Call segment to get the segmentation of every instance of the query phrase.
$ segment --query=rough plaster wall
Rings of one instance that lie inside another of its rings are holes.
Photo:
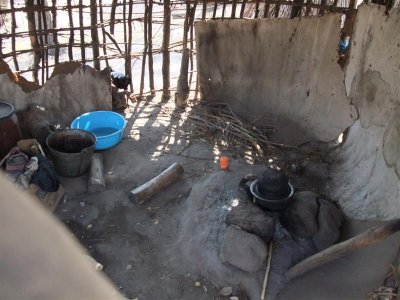
[[[277,131],[273,138],[284,143],[298,144],[311,140],[331,141],[352,124],[357,116],[346,96],[343,82],[344,74],[337,63],[337,43],[340,31],[340,16],[331,14],[323,17],[294,19],[258,20],[230,20],[204,21],[196,23],[196,35],[200,89],[202,100],[228,102],[233,109],[252,121],[264,116],[276,118]]]
[[[104,70],[99,72],[88,66],[75,62],[64,63],[57,66],[54,71],[50,79],[41,87],[28,82],[22,78],[14,75],[5,62],[0,61],[0,101],[7,102],[13,104],[18,112],[27,109],[29,104],[33,103],[41,105],[51,112],[63,125],[69,125],[70,121],[79,115],[88,111],[101,110],[111,110],[111,87],[109,70]]]
[[[400,217],[400,184],[399,180],[400,168],[400,63],[400,12],[397,8],[391,10],[389,16],[385,15],[385,7],[376,5],[364,5],[359,7],[356,19],[355,28],[351,46],[350,61],[347,68],[345,82],[347,91],[353,103],[358,107],[360,118],[350,130],[349,135],[338,155],[338,161],[333,170],[333,183],[331,187],[331,193],[340,203],[347,214],[353,217],[363,219],[388,219]]]

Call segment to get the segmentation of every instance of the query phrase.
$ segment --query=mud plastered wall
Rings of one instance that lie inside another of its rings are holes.
[[[345,93],[344,74],[337,62],[337,45],[340,32],[340,15],[329,15],[323,17],[294,19],[258,20],[230,20],[204,21],[195,23],[200,91],[203,100],[225,102],[229,103],[232,108],[250,121],[259,120],[275,125],[277,130],[273,137],[277,141],[296,145],[311,140],[331,141],[336,138],[347,128],[352,125],[357,115]]]
[[[75,62],[64,63],[56,66],[51,77],[43,86],[39,86],[27,81],[22,77],[14,75],[4,61],[0,61],[0,101],[9,103],[14,105],[17,111],[22,111],[27,109],[30,104],[38,104],[44,106],[56,118],[64,125],[69,125],[70,121],[81,114],[91,111],[98,110],[111,110],[111,103],[110,76],[109,69],[99,72],[88,66]]]
[[[385,14],[385,7],[376,5],[364,5],[359,7],[355,23],[354,33],[351,45],[350,61],[346,71],[346,89],[353,103],[357,106],[359,113],[359,120],[350,128],[348,137],[342,148],[337,153],[337,163],[333,167],[333,183],[330,194],[339,201],[347,214],[353,217],[363,219],[391,219],[400,217],[400,69],[400,10],[392,9],[389,14]]]

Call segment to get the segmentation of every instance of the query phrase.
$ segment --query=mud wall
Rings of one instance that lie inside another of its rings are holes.
[[[400,13],[399,9],[393,9],[386,16],[384,7],[376,5],[364,5],[359,7],[355,23],[354,33],[351,45],[350,61],[346,71],[345,85],[352,102],[357,106],[360,116],[355,125],[350,128],[348,137],[342,148],[337,152],[337,162],[333,170],[333,182],[330,193],[334,198],[338,200],[348,215],[362,219],[388,219],[400,217],[400,86]]]
[[[204,21],[195,23],[200,91],[203,100],[225,102],[229,103],[235,111],[251,121],[257,120],[275,124],[277,130],[273,138],[278,141],[291,144],[298,144],[311,140],[331,141],[352,124],[357,115],[345,93],[343,72],[337,62],[337,45],[340,32],[340,15],[331,14],[323,17],[294,19],[256,20],[228,20]]]
[[[22,111],[28,108],[31,103],[42,105],[54,115],[63,125],[69,125],[70,121],[81,114],[89,111],[100,110],[111,110],[111,87],[109,69],[99,72],[88,66],[75,62],[64,63],[56,66],[50,79],[46,82],[44,86],[38,86],[33,83],[27,81],[22,77],[14,75],[11,71],[9,67],[4,61],[0,61],[0,101],[10,103],[14,105],[17,111]]]

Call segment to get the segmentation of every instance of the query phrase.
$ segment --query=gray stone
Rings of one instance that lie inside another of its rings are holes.
[[[239,203],[235,206],[232,206],[226,218],[227,225],[234,225],[241,228],[246,231],[255,234],[261,238],[267,243],[272,239],[274,233],[275,227],[275,220],[272,215],[270,215],[254,204],[248,200],[242,200],[238,199]]]
[[[257,272],[259,270],[263,267],[268,251],[266,244],[257,236],[232,226],[229,226],[227,230],[220,254],[221,263],[228,263],[244,271],[251,273]]]
[[[340,229],[342,222],[343,217],[341,211],[331,202],[327,200],[323,199],[318,199],[319,208],[318,217],[318,226],[319,224],[318,232],[313,236],[313,240],[316,247],[319,252],[331,246],[337,242],[340,236]]]
[[[285,210],[281,217],[281,222],[284,227],[291,233],[296,236],[300,238],[309,238],[313,236],[318,232],[318,228],[317,215],[318,211],[317,194],[313,192],[309,191],[295,192],[294,199]]]

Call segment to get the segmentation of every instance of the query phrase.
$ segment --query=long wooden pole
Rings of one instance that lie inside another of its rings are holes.
[[[148,11],[148,16],[147,20],[148,22],[148,62],[149,80],[149,84],[151,95],[152,96],[156,95],[155,94],[154,78],[153,59],[153,53],[152,55],[153,49],[153,39],[152,22],[153,4],[153,0],[149,0]]]
[[[44,53],[44,64],[43,66],[45,71],[45,75],[46,81],[49,77],[49,54],[48,50],[49,38],[47,31],[48,28],[46,14],[46,10],[42,10],[43,27],[44,31],[44,43],[45,48]],[[45,0],[41,0],[41,4],[44,8],[45,4]],[[43,34],[41,34],[42,35],[43,37]]]
[[[80,33],[80,37],[81,55],[81,59],[83,64],[87,63],[86,62],[86,55],[84,31],[83,26],[84,28],[83,11],[83,0],[79,0],[79,15]]]
[[[102,47],[103,51],[103,55],[105,59],[105,63],[108,68],[109,66],[107,55],[107,51],[106,38],[104,22],[103,7],[103,5],[102,0],[99,0],[99,8],[100,20],[102,32],[102,40],[103,44]]]
[[[100,55],[99,44],[99,40],[97,28],[97,5],[96,0],[90,0],[90,12],[92,28],[91,29],[92,47],[93,53],[94,67],[96,70],[100,70],[100,63],[99,59],[98,59]]]
[[[148,38],[147,31],[147,23],[148,9],[147,0],[145,0],[145,4],[144,21],[143,25],[144,27],[144,47],[142,59],[141,81],[140,84],[140,91],[139,93],[141,99],[143,96],[144,84],[144,80],[145,76],[147,51],[148,47],[147,36]]]
[[[162,101],[167,101],[171,98],[170,87],[170,54],[169,50],[170,40],[171,13],[170,0],[164,0],[164,19],[163,36],[162,51],[163,59],[162,66],[163,84]]]
[[[33,79],[36,84],[39,84],[38,72],[40,64],[41,57],[41,53],[39,49],[40,47],[38,40],[37,32],[36,27],[35,14],[34,10],[28,10],[27,12],[28,28],[29,32],[30,30],[30,35],[31,46],[34,52],[34,59],[32,71]],[[29,7],[34,5],[34,0],[27,0],[26,2],[26,6]]]
[[[383,225],[374,227],[356,236],[345,241],[332,246],[302,261],[291,268],[285,274],[286,278],[290,280],[299,276],[309,271],[329,262],[339,258],[349,253],[376,243],[381,241],[400,230],[400,219],[395,219],[397,220],[390,221]]]
[[[16,18],[15,13],[14,0],[11,0],[10,3],[10,7],[12,11],[11,16],[11,31],[12,35],[11,42],[12,52],[15,53],[16,51],[16,45],[15,34],[17,25],[16,24]],[[16,55],[13,55],[14,66],[16,71],[19,71],[19,66],[18,61]]]
[[[69,43],[68,48],[68,52],[69,60],[72,61],[73,59],[73,53],[74,35],[74,25],[72,13],[72,5],[71,0],[67,0],[68,12],[69,22],[70,30]]]
[[[59,63],[59,55],[60,49],[58,43],[58,35],[57,31],[54,31],[52,36],[53,42],[55,46],[54,57],[54,61],[56,65]],[[57,27],[57,0],[52,0],[52,29],[56,29]]]
[[[131,57],[132,41],[132,37],[133,33],[132,30],[132,21],[133,5],[132,0],[129,0],[128,17],[128,44],[126,56],[126,68],[125,73],[130,76],[131,79],[132,77],[132,68]],[[130,91],[133,92],[133,84],[131,80],[130,87]]]

